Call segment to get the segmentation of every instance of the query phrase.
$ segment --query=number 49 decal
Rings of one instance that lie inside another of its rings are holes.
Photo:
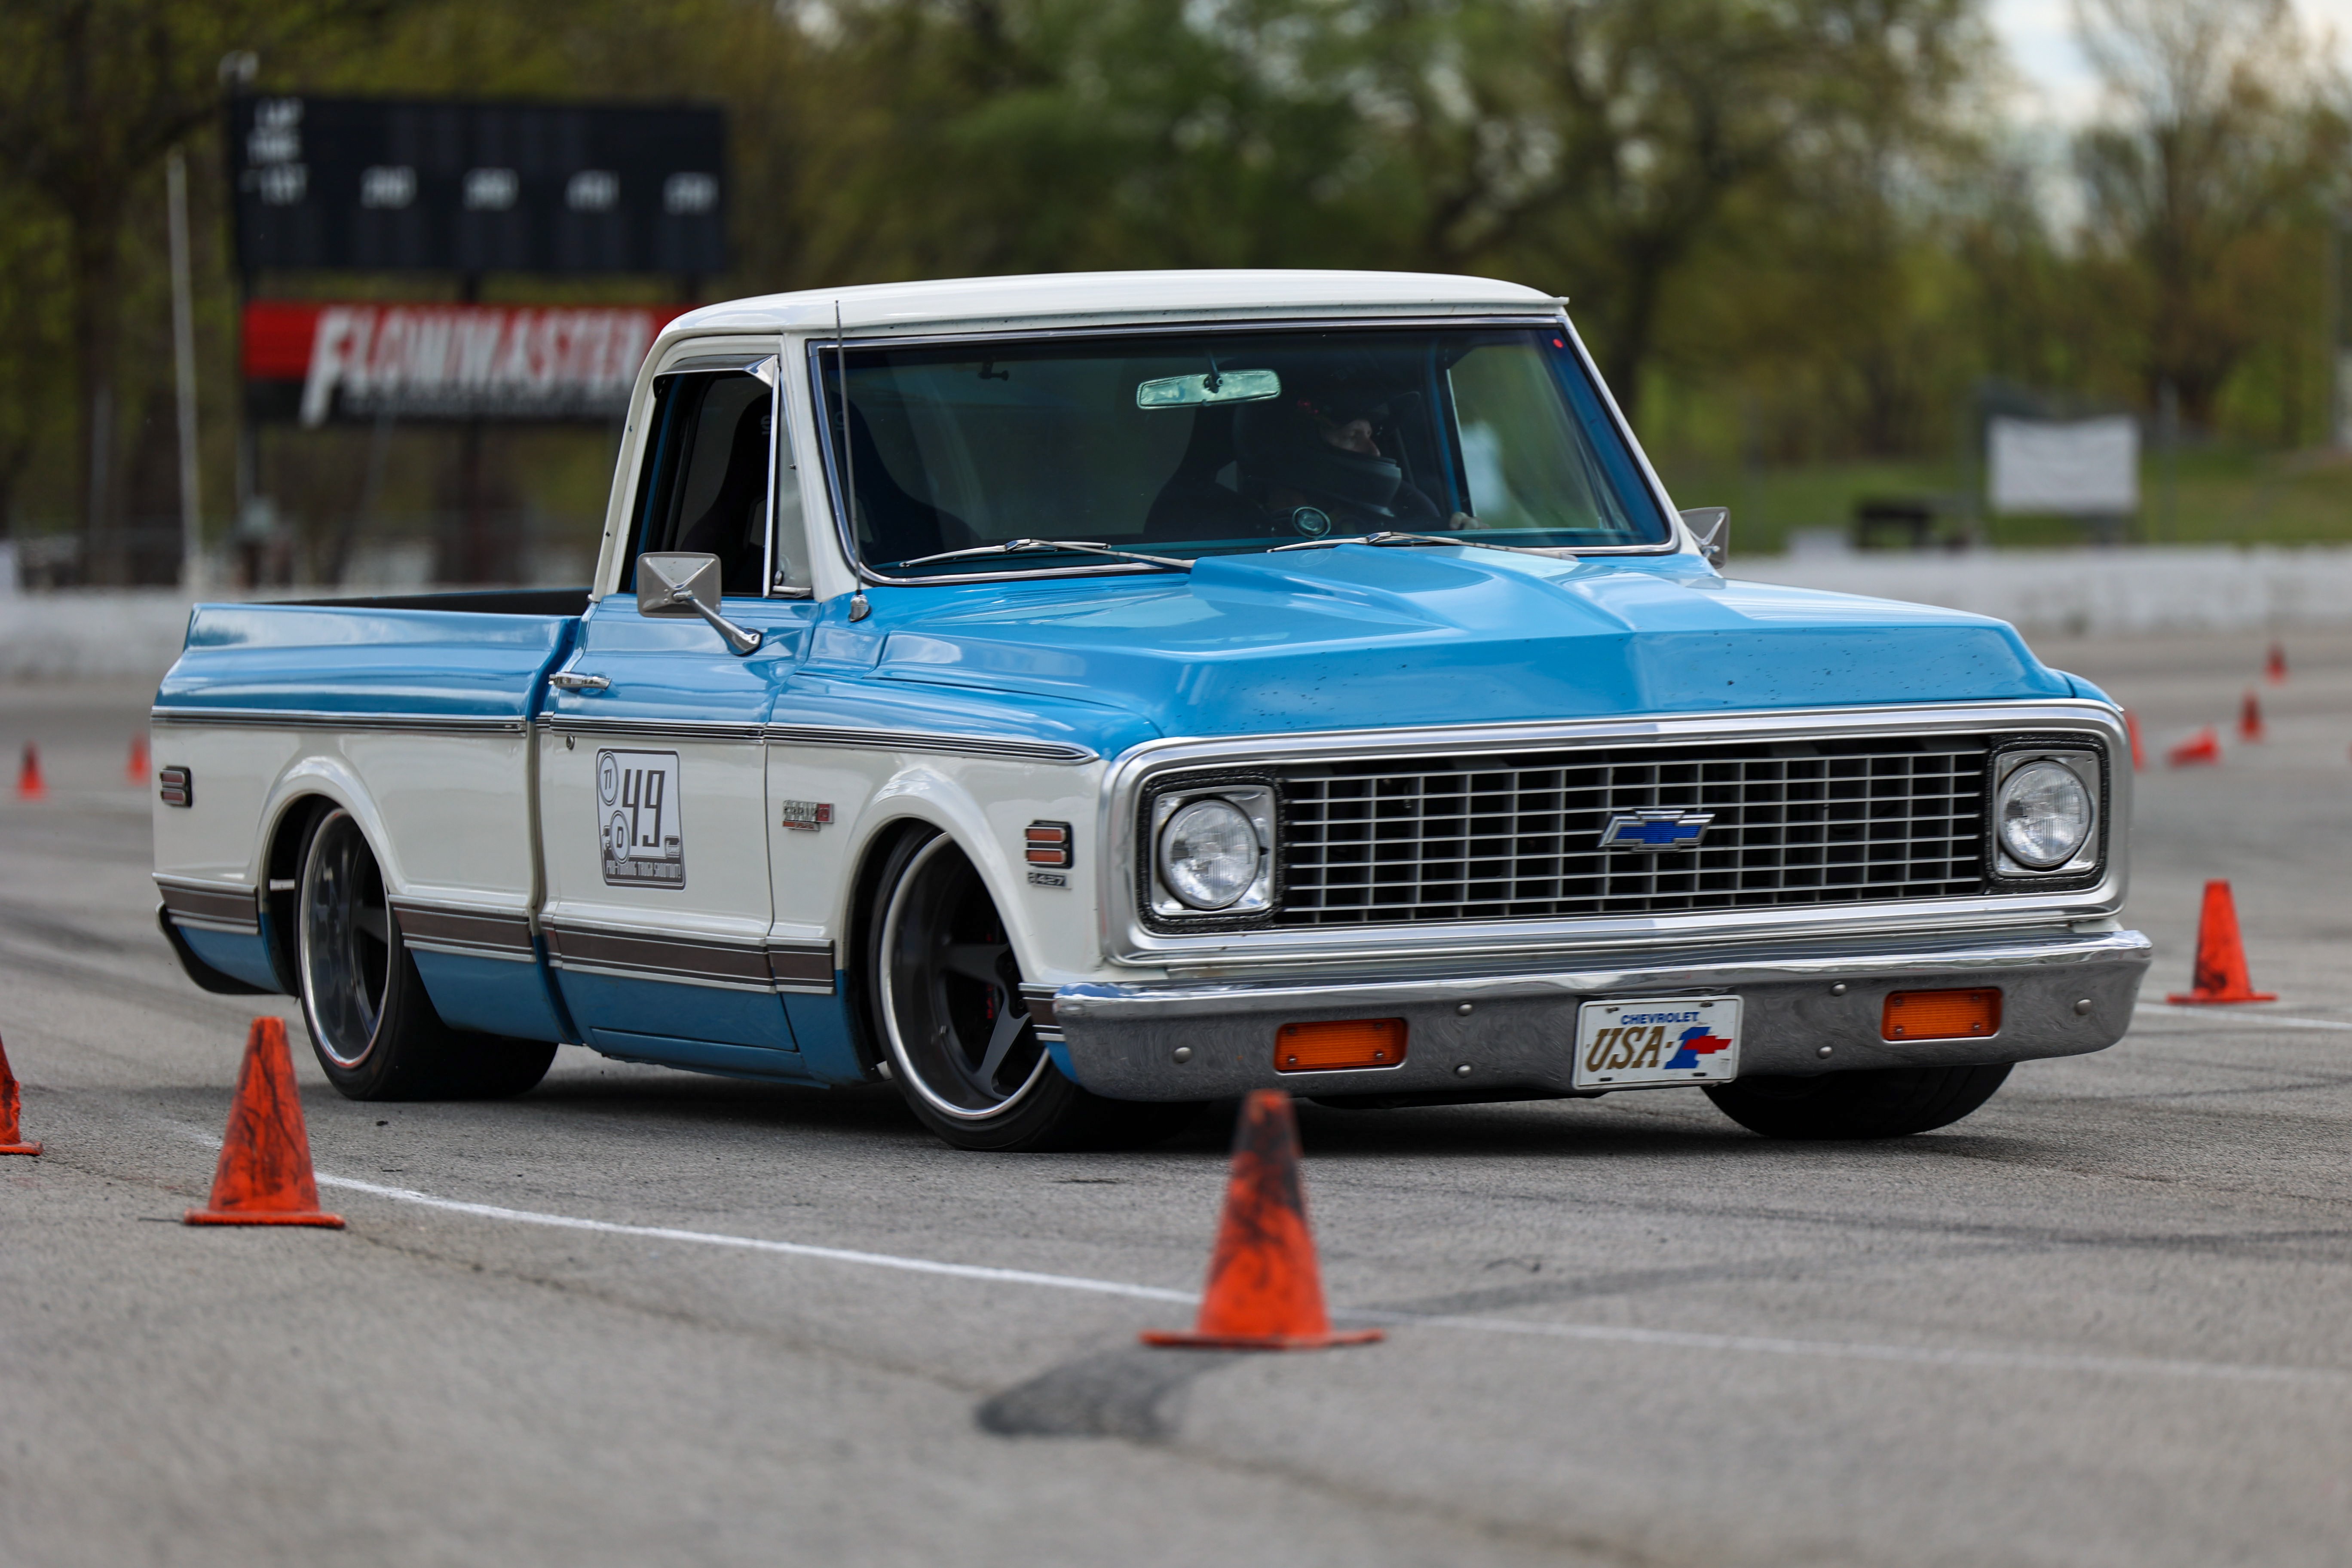
[[[596,769],[600,846],[604,880],[610,885],[683,888],[686,879],[678,785],[679,765],[677,752],[604,750],[597,753]]]

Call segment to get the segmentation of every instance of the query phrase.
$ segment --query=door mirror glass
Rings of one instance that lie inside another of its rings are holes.
[[[638,613],[649,616],[696,616],[695,602],[716,609],[722,593],[721,567],[717,556],[706,553],[646,553],[637,558],[636,592]]]

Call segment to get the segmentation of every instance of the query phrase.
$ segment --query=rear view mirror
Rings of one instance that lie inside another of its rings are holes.
[[[712,553],[646,553],[639,556],[636,586],[638,610],[644,616],[695,616],[694,602],[715,606],[722,594],[721,570],[718,557]]]
[[[1690,533],[1708,563],[1719,572],[1724,566],[1727,557],[1729,510],[1723,506],[1685,509],[1679,513],[1680,520]]]
[[[636,577],[637,609],[646,616],[699,616],[711,626],[738,656],[751,653],[761,646],[763,634],[735,626],[717,611],[723,589],[721,567],[716,554],[687,552],[650,552],[638,556]]]
[[[1244,370],[1214,372],[1162,378],[1144,382],[1137,388],[1137,405],[1140,410],[1265,400],[1279,396],[1282,387],[1278,373],[1269,370]]]

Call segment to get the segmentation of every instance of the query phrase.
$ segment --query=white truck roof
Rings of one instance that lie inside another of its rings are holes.
[[[663,340],[721,332],[831,331],[837,306],[845,330],[870,332],[908,329],[992,330],[1073,321],[1139,321],[1360,313],[1550,312],[1564,302],[1532,288],[1497,280],[1454,275],[1345,270],[1232,269],[1046,274],[869,285],[782,293],[713,304],[687,313],[665,329]]]

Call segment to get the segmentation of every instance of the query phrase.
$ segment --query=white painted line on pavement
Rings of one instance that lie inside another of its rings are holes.
[[[509,1222],[684,1243],[701,1244],[984,1281],[1029,1285],[1187,1304],[1197,1302],[1197,1294],[1133,1284],[1030,1271],[986,1267],[676,1228],[624,1224],[444,1198],[412,1190],[320,1173],[315,1178],[320,1186],[353,1191],[439,1210]]]
[[[1957,1349],[1651,1330],[1622,1325],[1570,1323],[1388,1311],[1334,1310],[1345,1321],[1571,1339],[1590,1342],[2006,1371],[2063,1372],[2352,1386],[2352,1372],[2241,1363]],[[1073,1276],[964,1264],[662,1226],[630,1225],[439,1197],[418,1191],[320,1173],[318,1184],[442,1211],[514,1223],[761,1252],[944,1277],[1031,1286],[1190,1305],[1199,1301],[1197,1293]]]
[[[2245,1012],[2219,1013],[2207,1006],[2176,1006],[2166,1004],[2143,1003],[2135,1005],[2136,1016],[2162,1016],[2186,1020],[2193,1019],[2206,1026],[2239,1029],[2276,1026],[2352,1032],[2352,1021],[2318,1019]]]

